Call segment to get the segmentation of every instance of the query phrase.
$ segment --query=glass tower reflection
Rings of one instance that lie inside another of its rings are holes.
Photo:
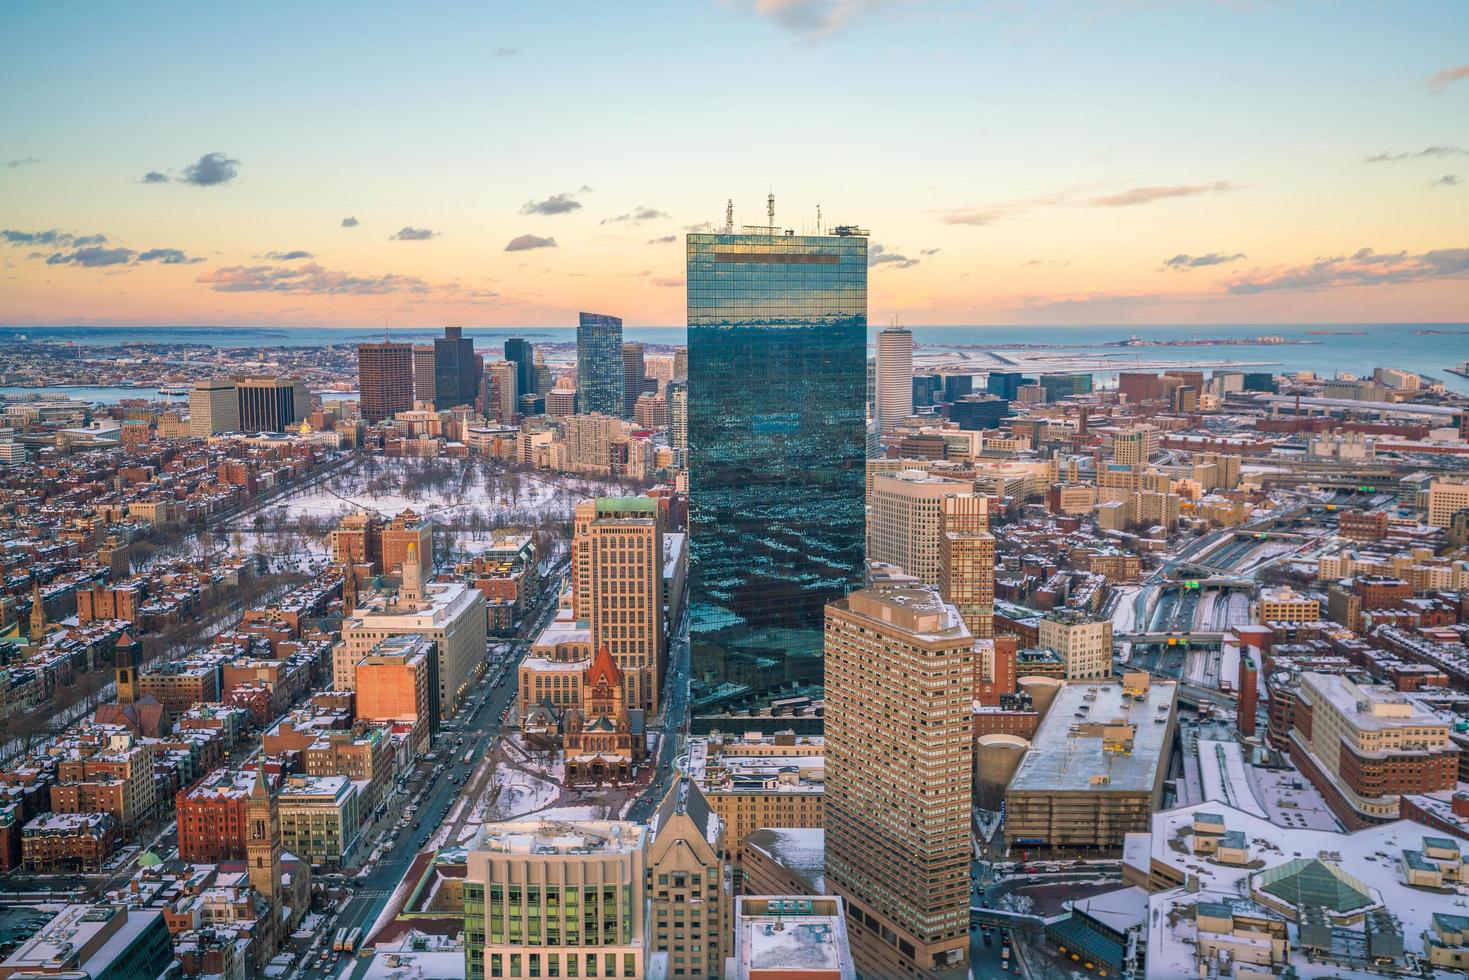
[[[577,384],[576,407],[579,414],[600,413],[613,416],[621,416],[624,402],[624,373],[622,355],[622,320],[614,316],[583,312],[579,316],[577,335]]]
[[[800,236],[761,226],[734,232],[687,235],[688,343],[688,439],[690,490],[692,713],[700,731],[718,725],[717,717],[789,696],[821,695],[824,604],[861,584],[863,562],[867,232],[840,227],[834,235]]]

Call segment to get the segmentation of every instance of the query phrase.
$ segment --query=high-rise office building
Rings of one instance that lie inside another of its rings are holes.
[[[857,591],[826,608],[825,823],[825,889],[848,903],[852,952],[862,976],[944,978],[965,977],[969,939],[969,892],[974,640],[959,613],[930,589],[898,583]]]
[[[945,402],[954,402],[962,397],[973,393],[974,376],[965,374],[944,374],[943,379],[943,392],[942,397]]]
[[[362,418],[370,423],[390,418],[398,412],[412,409],[414,397],[414,377],[413,348],[411,344],[385,341],[381,343],[366,343],[358,345],[359,385],[359,405]]]
[[[283,432],[310,413],[310,395],[305,385],[296,379],[268,378],[239,378],[235,384],[238,395],[239,429],[246,432]]]
[[[591,621],[593,648],[607,647],[624,676],[627,706],[657,712],[665,654],[663,614],[663,519],[656,500],[649,497],[610,497],[580,502],[575,509],[572,549],[573,575],[573,607],[578,619]]]
[[[793,685],[817,695],[822,681],[822,620],[825,603],[860,585],[863,573],[867,232],[846,226],[829,235],[791,235],[772,225],[687,236],[692,670],[694,725],[740,705],[764,705],[776,691]]]
[[[995,577],[995,539],[988,533],[987,510],[981,507],[976,514],[971,507],[946,507],[940,518],[940,554],[938,588],[943,599],[956,607],[974,637],[987,639],[993,637]]]
[[[226,379],[198,380],[190,394],[190,410],[189,423],[191,436],[203,439],[216,433],[240,431],[239,398],[234,381]]]
[[[946,514],[952,514],[951,522],[957,526],[963,517],[978,531],[987,528],[987,500],[973,493],[973,483],[947,479],[916,470],[906,470],[891,474],[879,474],[874,477],[869,519],[868,560],[896,565],[928,586],[938,586],[943,552],[943,522]]]
[[[480,363],[475,355],[473,339],[463,337],[462,327],[444,327],[444,337],[434,339],[434,400],[436,407],[441,409],[473,404],[480,391]]]
[[[538,393],[536,385],[536,374],[537,360],[534,346],[524,339],[512,338],[505,341],[503,347],[504,359],[516,365],[516,384],[519,395]]]
[[[488,362],[485,366],[483,398],[485,416],[507,425],[515,425],[519,395],[519,374],[516,363],[506,360]]]
[[[433,404],[436,400],[436,383],[435,346],[431,344],[413,345],[413,378],[415,402]]]
[[[889,327],[878,332],[877,343],[875,388],[876,410],[875,415],[881,431],[885,433],[898,423],[912,415],[914,402],[913,396],[912,333],[904,327]]]
[[[669,437],[671,446],[677,455],[680,466],[684,465],[688,446],[688,393],[687,386],[682,380],[671,383],[668,389],[669,424],[670,428]]]
[[[674,379],[683,378],[687,376],[688,368],[688,350],[686,346],[681,346],[676,348],[674,354],[672,375]]]
[[[624,386],[623,417],[632,417],[637,398],[642,394],[644,381],[646,377],[646,368],[643,344],[634,342],[624,342],[621,347],[621,354],[624,377]]]
[[[1041,375],[1037,381],[1045,393],[1045,402],[1052,402],[1078,395],[1090,393],[1093,389],[1093,377],[1088,373]]]
[[[576,372],[577,410],[580,414],[599,413],[619,417],[624,414],[624,369],[622,357],[622,321],[619,317],[583,312],[578,316]]]
[[[1033,383],[1033,379],[1028,378],[1017,372],[992,372],[986,376],[986,392],[1010,401],[1018,400],[1019,394],[1019,389],[1024,386]]]
[[[1011,414],[1009,400],[989,395],[966,395],[949,405],[948,414],[949,419],[957,424],[961,430],[974,431],[1000,428],[1003,420]]]

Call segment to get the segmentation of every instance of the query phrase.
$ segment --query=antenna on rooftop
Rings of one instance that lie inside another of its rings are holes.
[[[821,209],[821,205],[818,203],[816,207],[816,212],[817,234],[819,235],[824,234],[824,227],[822,223]]]
[[[728,199],[725,214],[725,234],[733,234],[734,218],[733,203],[732,199]]]
[[[767,203],[767,207],[768,225],[773,232],[775,226],[775,200],[773,192],[768,194]]]

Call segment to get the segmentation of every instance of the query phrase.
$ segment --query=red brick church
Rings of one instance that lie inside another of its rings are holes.
[[[626,706],[623,672],[615,662],[605,644],[599,650],[584,674],[582,707],[569,709],[564,720],[563,746],[566,762],[566,780],[568,784],[595,784],[630,781],[637,765],[644,760],[646,746],[645,736]]]

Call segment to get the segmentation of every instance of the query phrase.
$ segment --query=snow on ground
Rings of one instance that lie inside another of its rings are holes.
[[[551,806],[559,796],[559,787],[530,773],[502,765],[495,771],[495,783],[500,789],[500,794],[491,810],[491,819],[501,821],[510,820],[529,815]]]
[[[323,917],[317,913],[308,913],[303,920],[299,929],[292,934],[292,938],[299,940],[310,939],[312,935],[319,927]]]
[[[1302,548],[1302,543],[1294,541],[1267,541],[1251,551],[1246,560],[1236,564],[1233,570],[1236,574],[1247,575],[1284,558],[1294,554]]]
[[[254,546],[254,530],[261,525],[261,551],[326,553],[325,531],[347,514],[367,509],[389,519],[407,508],[454,528],[456,549],[468,549],[477,541],[486,540],[494,527],[535,525],[544,520],[569,520],[577,501],[627,492],[625,483],[613,479],[540,471],[513,470],[504,464],[477,457],[467,460],[364,457],[361,461],[281,495],[259,510],[233,519],[231,527]],[[286,534],[293,540],[290,549],[270,545]],[[289,534],[288,527],[302,524],[303,535]]]
[[[555,807],[534,812],[534,817],[542,819],[568,821],[584,821],[604,819],[608,808],[595,806],[566,806],[564,807]]]
[[[1135,611],[1134,605],[1137,595],[1142,591],[1140,586],[1119,586],[1114,589],[1117,596],[1112,613],[1113,633],[1134,633]]]

